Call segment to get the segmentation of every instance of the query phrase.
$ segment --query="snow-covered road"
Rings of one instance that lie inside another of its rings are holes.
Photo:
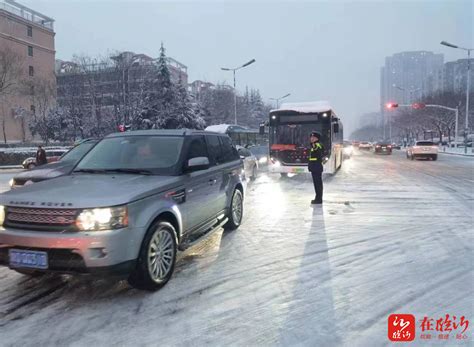
[[[467,332],[470,340],[458,341],[452,332],[449,341],[438,340],[436,330],[432,341],[422,340],[418,321],[415,344],[471,344],[474,323],[473,306],[473,231],[474,159],[443,155],[435,162],[406,160],[403,152],[398,151],[392,156],[376,156],[371,153],[358,154],[345,162],[341,171],[325,180],[325,203],[322,208],[309,205],[313,193],[309,177],[303,175],[281,180],[279,176],[262,174],[247,190],[245,223],[235,232],[219,233],[181,254],[174,277],[160,292],[149,293],[131,289],[126,283],[83,278],[49,277],[31,280],[4,268],[0,268],[0,346],[35,345],[83,346],[128,345],[228,346],[232,345],[373,346],[390,345],[387,335],[387,317],[393,313],[410,313],[421,319],[425,316],[436,319],[447,315],[464,316],[471,322]]]

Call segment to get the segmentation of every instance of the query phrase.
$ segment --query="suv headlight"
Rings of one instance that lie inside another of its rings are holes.
[[[76,225],[79,230],[84,231],[95,231],[117,229],[123,228],[128,226],[128,211],[127,206],[120,206],[118,207],[87,209],[83,210],[76,219]]]
[[[0,226],[3,226],[5,219],[5,206],[1,205],[0,206]]]

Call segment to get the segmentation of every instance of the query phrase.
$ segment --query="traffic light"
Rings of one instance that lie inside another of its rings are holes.
[[[387,109],[398,108],[399,104],[398,106],[398,103],[387,103],[386,105]]]
[[[425,108],[426,105],[423,103],[413,103],[412,106],[413,109],[421,109]]]

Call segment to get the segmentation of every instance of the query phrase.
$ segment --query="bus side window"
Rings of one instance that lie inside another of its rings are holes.
[[[239,134],[235,132],[233,132],[229,134],[231,138],[234,145],[240,145],[240,143]]]
[[[255,146],[257,141],[256,139],[257,135],[254,133],[250,134],[248,134],[249,142],[248,140],[248,145],[251,146]]]

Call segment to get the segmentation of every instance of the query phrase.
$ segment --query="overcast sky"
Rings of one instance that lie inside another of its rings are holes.
[[[445,61],[465,58],[464,52],[438,45],[443,40],[470,47],[474,46],[474,0],[421,1],[285,1],[158,1],[78,0],[19,0],[24,4],[55,19],[57,58],[68,60],[75,54],[102,55],[114,50],[128,50],[158,57],[160,42],[164,42],[167,54],[188,66],[189,80],[201,79],[213,82],[232,82],[231,74],[220,70],[221,66],[237,66],[255,57],[256,63],[237,73],[237,88],[243,90],[246,86],[259,88],[266,99],[291,93],[290,101],[329,100],[346,125],[347,134],[353,130],[358,116],[363,113],[378,110],[380,73],[385,57],[401,51],[426,50],[445,54]]]

